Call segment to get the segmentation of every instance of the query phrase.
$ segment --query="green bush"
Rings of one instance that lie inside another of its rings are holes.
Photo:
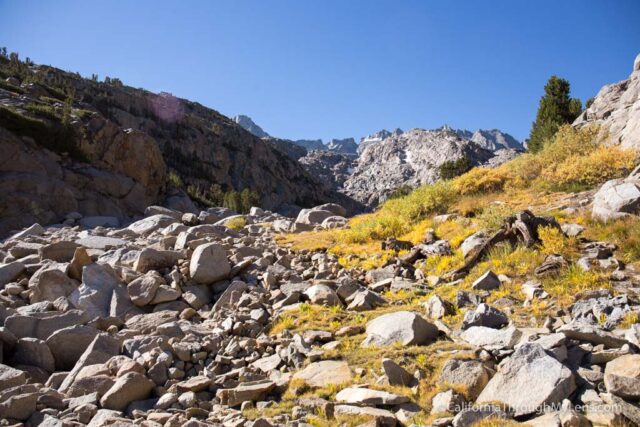
[[[439,174],[441,178],[447,180],[452,179],[465,173],[470,170],[473,166],[470,159],[467,156],[454,160],[447,161],[440,165],[439,170]]]
[[[55,108],[50,105],[33,103],[28,103],[23,107],[28,111],[40,116],[56,121],[60,121],[61,117],[57,112]]]

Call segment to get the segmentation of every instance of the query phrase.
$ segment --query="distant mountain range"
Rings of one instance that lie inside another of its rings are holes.
[[[467,157],[473,165],[482,165],[494,167],[516,156],[524,150],[523,145],[512,136],[497,129],[471,131],[463,129],[454,129],[447,125],[432,130],[412,129],[406,132],[398,128],[392,131],[384,129],[359,139],[360,143],[356,143],[354,138],[334,139],[325,144],[320,139],[291,141],[271,137],[248,117],[241,115],[234,119],[240,126],[272,143],[277,149],[300,162],[308,173],[328,186],[327,191],[336,190],[369,207],[374,208],[398,188],[404,186],[414,187],[436,181],[440,178],[439,167],[445,162]]]
[[[361,138],[359,145],[354,138],[332,139],[326,143],[319,139],[285,140],[309,150],[321,150],[350,155],[360,155],[365,148],[393,136],[398,136],[405,132],[397,128],[392,131],[384,129],[367,136]],[[509,134],[497,129],[484,130],[480,128],[474,132],[464,129],[454,129],[446,125],[433,130],[436,131],[450,131],[456,134],[462,139],[472,141],[482,148],[492,151],[507,149],[522,150],[524,145]],[[249,132],[261,138],[273,138],[249,117],[245,115],[238,115],[234,117],[234,121]]]

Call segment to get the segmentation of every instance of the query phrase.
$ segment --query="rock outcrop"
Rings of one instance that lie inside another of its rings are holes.
[[[595,195],[593,201],[592,216],[602,221],[608,221],[618,219],[632,215],[640,215],[640,167],[637,167],[627,178],[611,180],[602,185]]]
[[[600,136],[604,138],[605,142],[610,144],[619,145],[624,148],[634,148],[640,150],[640,54],[634,61],[632,72],[628,79],[617,83],[606,85],[600,90],[593,100],[592,104],[574,121],[573,125],[579,127],[591,124],[596,124],[600,126]]]

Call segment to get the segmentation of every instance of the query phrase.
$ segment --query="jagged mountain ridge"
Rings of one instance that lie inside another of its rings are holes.
[[[314,150],[330,151],[332,152],[351,155],[355,155],[357,151],[358,145],[353,138],[336,139],[336,138],[329,140],[326,144],[320,139],[313,139],[291,140],[278,138],[274,138],[266,132],[249,117],[245,115],[236,115],[234,121],[251,133],[261,138],[272,138],[271,143],[275,139],[279,139],[302,147],[309,151]]]

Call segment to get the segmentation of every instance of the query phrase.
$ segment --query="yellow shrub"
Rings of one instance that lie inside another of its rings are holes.
[[[574,155],[568,157],[562,162],[553,167],[546,168],[540,178],[548,183],[553,187],[560,188],[578,185],[589,187],[602,183],[610,179],[626,176],[633,168],[636,162],[637,156],[635,151],[622,149],[618,147],[613,147],[599,146],[585,156]]]
[[[230,219],[224,223],[226,227],[236,230],[242,229],[246,224],[246,219],[243,217],[236,217]]]
[[[494,192],[503,190],[507,177],[506,168],[500,167],[493,169],[478,167],[453,180],[453,187],[455,191],[462,195],[484,192]]]
[[[566,237],[562,232],[562,231],[554,227],[540,227],[538,230],[539,236],[542,241],[542,245],[540,249],[541,252],[546,255],[553,254],[560,254],[566,257],[576,256],[578,252],[578,244],[575,237]]]
[[[409,224],[407,220],[397,215],[391,215],[383,210],[376,213],[359,216],[350,222],[350,228],[336,234],[338,242],[357,243],[364,243],[373,240],[383,240],[390,237],[397,237],[409,231]]]
[[[415,190],[407,196],[402,198],[392,199],[384,203],[381,210],[393,216],[399,216],[410,221],[416,221],[422,219],[428,215],[440,213],[444,213],[457,196],[449,181],[440,181],[436,183],[420,187]]]

